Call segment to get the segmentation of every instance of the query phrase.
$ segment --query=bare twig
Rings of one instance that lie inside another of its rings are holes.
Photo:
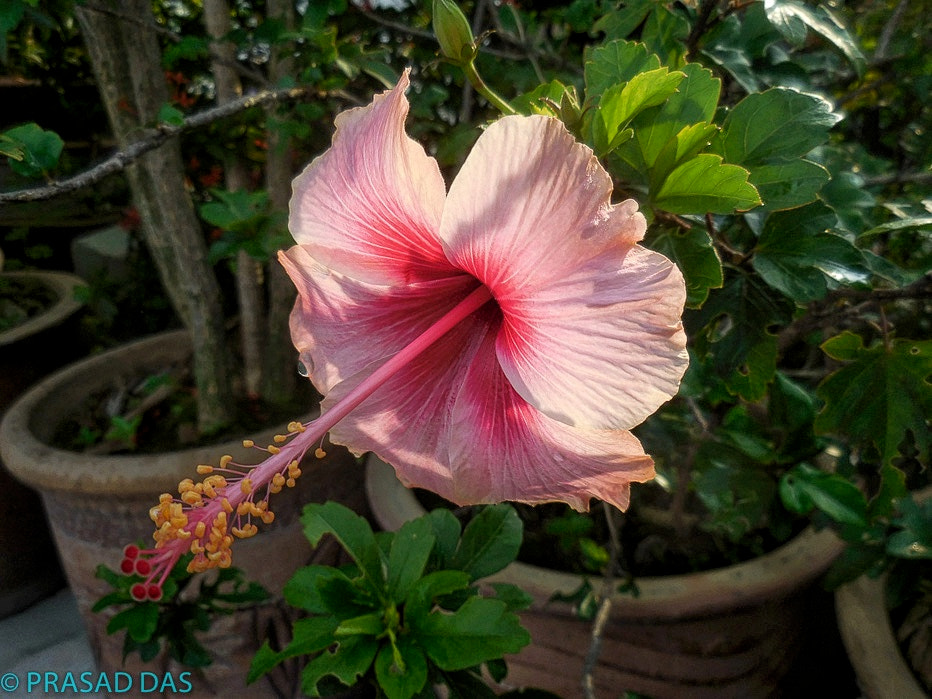
[[[882,30],[875,49],[873,58],[875,62],[883,60],[887,55],[887,51],[898,26],[909,5],[909,0],[900,0],[897,6]]]
[[[155,128],[142,131],[138,140],[94,166],[72,177],[52,182],[40,187],[0,193],[0,203],[38,201],[45,200],[95,184],[110,175],[123,170],[144,154],[159,147],[171,139],[189,131],[208,125],[251,108],[301,98],[310,92],[310,88],[289,88],[277,90],[267,90],[203,110],[188,117],[180,124],[162,124]]]
[[[582,683],[586,699],[595,699],[594,673],[601,651],[605,628],[610,615],[614,590],[614,585],[616,570],[620,567],[618,562],[621,550],[620,540],[611,506],[603,502],[602,506],[609,534],[609,558],[599,594],[599,606],[593,621],[590,637],[590,645],[584,660]]]

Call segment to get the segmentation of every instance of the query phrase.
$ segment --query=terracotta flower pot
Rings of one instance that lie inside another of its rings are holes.
[[[615,595],[594,677],[597,696],[617,696],[626,691],[638,692],[655,698],[678,697],[690,698],[765,697],[774,693],[791,664],[807,626],[806,606],[815,581],[842,550],[842,544],[832,533],[808,531],[759,559],[720,569],[687,575],[637,579],[640,596]],[[509,687],[539,687],[566,697],[582,696],[581,677],[590,642],[591,623],[577,618],[569,604],[549,601],[555,593],[570,594],[579,588],[583,577],[515,562],[489,580],[516,584],[534,597],[534,605],[521,617],[532,636],[532,644],[516,656],[508,659],[509,673],[505,681]],[[367,466],[366,486],[373,515],[385,529],[394,529],[425,511],[412,492],[400,484],[390,466],[371,456]]]
[[[867,699],[922,699],[927,696],[918,683],[901,653],[894,634],[884,599],[885,577],[874,579],[863,576],[837,589],[835,596],[838,623],[844,645],[857,677],[859,687]]]
[[[27,387],[40,377],[76,357],[81,350],[80,344],[74,341],[78,312],[83,305],[74,298],[74,289],[85,282],[74,275],[57,272],[7,272],[0,274],[0,280],[37,283],[50,292],[55,299],[50,307],[20,324],[0,332],[0,416]],[[0,500],[0,618],[13,614],[60,588],[64,583],[40,499],[34,491],[14,479],[0,460],[0,490],[4,495]],[[32,533],[28,541],[20,534],[26,529]]]
[[[173,332],[142,340],[84,360],[55,373],[32,388],[11,407],[0,426],[0,447],[11,472],[41,493],[70,587],[75,595],[100,670],[153,670],[134,658],[122,667],[122,635],[108,636],[105,629],[110,613],[93,614],[90,607],[110,588],[93,574],[99,563],[117,569],[125,545],[136,540],[151,541],[152,526],[147,514],[161,492],[175,492],[179,480],[194,476],[197,463],[216,463],[222,454],[232,454],[241,464],[259,460],[238,441],[153,455],[100,456],[62,451],[47,444],[54,430],[85,397],[107,387],[122,376],[138,376],[139,370],[155,369],[188,356],[191,348],[186,333]],[[297,487],[274,496],[275,522],[250,539],[237,542],[234,548],[234,565],[244,570],[248,579],[259,582],[277,597],[269,604],[217,621],[203,642],[214,655],[214,664],[195,674],[193,697],[234,693],[238,696],[283,696],[294,691],[294,676],[277,676],[246,689],[244,680],[250,659],[271,629],[290,622],[290,612],[281,601],[280,590],[296,569],[313,560],[335,562],[336,549],[312,551],[302,533],[299,516],[304,503],[334,499],[357,509],[365,508],[361,468],[347,451],[333,446],[324,460],[306,460]],[[243,435],[262,443],[284,427],[258,435]],[[161,658],[162,669],[186,670]]]

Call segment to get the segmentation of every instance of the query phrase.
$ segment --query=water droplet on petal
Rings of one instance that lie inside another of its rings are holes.
[[[297,367],[297,372],[301,377],[307,378],[310,373],[307,367],[304,363],[299,361]]]

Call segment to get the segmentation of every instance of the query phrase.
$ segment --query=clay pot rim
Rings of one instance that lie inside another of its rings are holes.
[[[636,583],[640,592],[638,597],[616,593],[611,601],[613,617],[643,620],[653,618],[699,618],[731,610],[751,607],[769,600],[776,600],[812,582],[823,573],[844,548],[843,542],[830,530],[817,531],[809,528],[795,538],[763,556],[730,566],[692,574],[637,578]],[[413,493],[399,482],[392,467],[371,453],[367,461],[366,487],[372,512],[379,524],[390,531],[426,512]],[[554,606],[550,599],[554,593],[569,594],[576,591],[585,580],[585,576],[557,571],[515,561],[502,571],[488,578],[488,582],[509,582],[517,585],[534,597],[536,607]]]
[[[182,359],[191,352],[190,338],[186,330],[175,330],[146,337],[80,360],[53,373],[33,385],[10,406],[0,423],[0,453],[7,468],[16,478],[37,490],[79,492],[91,495],[111,495],[119,491],[129,496],[150,492],[155,488],[172,493],[181,479],[195,477],[197,463],[216,464],[222,455],[231,454],[237,462],[250,463],[262,461],[254,451],[243,447],[241,438],[203,446],[179,449],[156,454],[93,455],[54,448],[37,437],[31,427],[36,412],[52,402],[64,387],[73,385],[79,376],[90,390],[109,384],[124,362],[114,360],[119,357],[145,358],[158,348],[167,357]],[[284,431],[284,424],[252,435],[242,435],[261,443],[270,442],[273,435]],[[302,420],[310,416],[295,416]]]
[[[57,295],[57,299],[51,307],[21,324],[0,332],[0,347],[17,342],[59,324],[82,307],[83,303],[74,298],[74,290],[87,283],[78,276],[66,272],[48,271],[0,271],[0,277],[18,280],[37,280],[42,282]]]

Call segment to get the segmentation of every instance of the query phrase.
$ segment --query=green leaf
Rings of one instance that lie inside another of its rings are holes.
[[[423,517],[406,522],[395,534],[390,550],[388,562],[388,591],[392,601],[399,602],[405,598],[412,584],[421,577],[434,546],[436,540],[432,532],[432,527],[428,518]]]
[[[870,279],[870,273],[859,250],[844,238],[825,231],[836,222],[835,214],[820,202],[801,208],[772,214],[766,219],[752,262],[755,269],[767,283],[798,303],[804,303],[824,297],[829,288],[842,284],[867,283]]]
[[[932,216],[920,216],[903,218],[876,226],[860,234],[859,240],[870,236],[907,229],[917,228],[922,229],[932,226]]]
[[[729,391],[750,400],[761,399],[775,373],[777,349],[776,336],[769,330],[775,326],[781,326],[790,320],[791,305],[778,296],[755,275],[737,274],[732,279],[727,280],[721,290],[712,292],[696,317],[688,317],[689,328],[702,328],[691,333],[695,336],[697,350],[710,355],[712,368],[725,381]]]
[[[650,70],[654,70],[660,67],[660,58],[649,53],[645,45],[635,42],[616,40],[602,45],[586,53],[584,69],[587,100],[594,101],[598,100],[606,89],[614,85],[627,82],[639,73]]]
[[[802,44],[806,36],[806,28],[812,29],[841,51],[856,69],[859,75],[863,74],[866,64],[866,59],[854,39],[839,21],[834,18],[824,4],[814,8],[793,0],[767,0],[764,5],[768,19],[789,40],[798,45]]]
[[[301,519],[306,537],[315,547],[324,535],[331,534],[351,557],[368,581],[373,592],[380,597],[384,596],[385,578],[382,563],[381,553],[370,525],[365,519],[339,503],[329,502],[323,504],[311,503],[304,508]]]
[[[319,681],[330,675],[348,687],[353,686],[371,667],[379,649],[379,641],[363,636],[353,636],[342,640],[334,647],[330,648],[314,658],[307,664],[302,672],[302,690],[310,696],[320,696],[318,688]]]
[[[294,621],[293,630],[293,636],[291,641],[282,652],[274,652],[266,642],[253,659],[246,682],[251,683],[268,672],[281,662],[290,658],[319,652],[334,643],[334,633],[339,624],[339,620],[331,616],[315,616]]]
[[[712,154],[701,154],[677,166],[665,179],[657,192],[652,194],[652,204],[654,208],[678,214],[690,214],[703,215],[707,213],[730,214],[736,210],[745,211],[762,203],[756,190],[748,181],[748,171],[739,166],[724,164],[719,156]]]
[[[932,341],[917,341],[898,339],[865,348],[861,337],[847,331],[823,343],[822,348],[829,356],[849,363],[827,377],[818,388],[818,394],[826,403],[816,420],[816,429],[822,432],[846,435],[861,445],[874,444],[881,454],[883,464],[891,464],[908,429],[922,453],[927,453],[932,445],[929,422],[932,411],[932,389],[929,384],[932,373]]]
[[[749,180],[757,189],[765,206],[772,211],[794,208],[815,201],[818,193],[830,177],[829,171],[819,164],[800,159],[781,163],[754,166],[749,168],[750,174]]]
[[[848,479],[836,474],[831,474],[802,464],[783,475],[780,484],[780,493],[790,509],[795,509],[789,505],[799,506],[810,503],[838,523],[861,527],[867,527],[867,502],[861,491]],[[796,509],[797,512],[804,513],[809,510]]]
[[[604,127],[604,142],[596,141],[599,152],[606,153],[618,146],[617,140],[630,121],[645,109],[661,105],[676,92],[677,87],[686,76],[680,71],[671,72],[665,67],[655,69],[637,74],[626,83],[615,85],[605,90],[600,99],[598,110],[599,119]],[[595,133],[602,134],[602,130]]]
[[[408,699],[418,694],[426,685],[428,674],[428,665],[426,657],[421,649],[406,639],[400,639],[396,646],[383,645],[375,659],[375,672],[378,683],[389,699]]]
[[[158,112],[157,119],[158,123],[173,126],[180,126],[184,124],[185,117],[183,112],[170,104],[166,103],[161,106]]]
[[[37,123],[28,123],[8,130],[3,133],[3,153],[7,155],[10,167],[18,174],[27,177],[39,177],[47,174],[57,166],[64,144],[63,140],[55,132],[43,130]]]
[[[476,517],[471,520],[464,531],[458,548],[450,567],[467,572],[473,581],[499,571],[515,560],[522,541],[523,525],[514,508],[506,504],[499,504],[484,507]]]
[[[689,229],[675,228],[662,228],[650,238],[649,247],[673,260],[684,275],[687,289],[687,306],[694,308],[700,307],[706,299],[711,288],[721,288],[724,280],[721,261],[707,230],[698,226]]]
[[[832,111],[831,104],[825,99],[786,88],[772,88],[763,92],[750,94],[735,106],[724,120],[716,148],[726,161],[747,166],[761,165],[773,160],[787,160],[803,156],[828,139],[828,132],[841,118]]]
[[[919,503],[911,496],[901,500],[898,505],[901,514],[892,522],[903,529],[897,532],[888,539],[886,546],[887,553],[898,558],[917,559],[932,559],[932,499]]]
[[[386,630],[383,614],[379,612],[374,612],[341,621],[333,635],[338,638],[342,637],[358,635],[379,636],[385,632]]]
[[[713,76],[712,72],[695,63],[690,63],[681,68],[686,77],[679,85],[678,90],[662,105],[644,112],[635,119],[633,126],[644,160],[649,166],[653,166],[664,149],[669,147],[674,138],[685,130],[703,124],[714,133],[715,128],[710,125],[717,106],[722,82]],[[683,138],[679,150],[685,153],[687,138]]]
[[[138,642],[145,642],[151,639],[157,628],[159,617],[159,605],[152,602],[146,602],[141,604],[136,604],[114,615],[107,624],[107,633],[111,634],[125,628],[132,639]]]
[[[427,574],[412,585],[405,602],[404,611],[406,623],[411,624],[417,624],[419,620],[425,618],[432,609],[435,598],[469,588],[470,579],[468,575],[461,571],[443,570]]]
[[[323,614],[330,611],[324,602],[321,593],[322,586],[329,581],[338,578],[344,579],[346,583],[351,584],[350,580],[340,571],[330,566],[316,565],[311,565],[297,570],[285,585],[283,592],[286,601],[292,606],[314,614]]]
[[[447,671],[465,669],[510,653],[517,653],[530,642],[530,635],[521,625],[518,616],[507,611],[507,606],[499,600],[471,597],[454,613],[434,612],[418,623],[412,633],[429,658],[442,670]]]
[[[434,553],[436,557],[435,565],[436,569],[444,569],[449,568],[458,547],[462,530],[462,526],[456,517],[448,508],[439,508],[430,512],[428,517],[435,540]]]

